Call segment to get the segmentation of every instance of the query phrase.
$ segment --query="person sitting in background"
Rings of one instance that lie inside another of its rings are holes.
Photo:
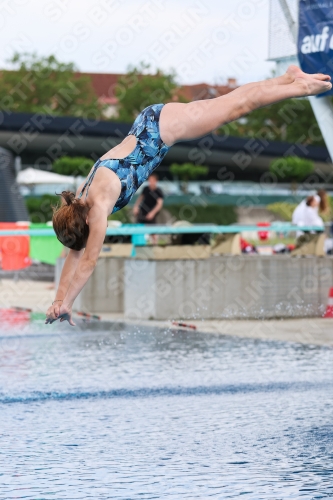
[[[319,212],[323,215],[327,213],[329,208],[328,203],[327,194],[324,190],[320,190],[316,195],[309,196],[298,205],[295,209],[292,216],[292,223],[300,227],[305,226],[318,226],[324,228],[324,222],[322,218],[319,214]],[[301,231],[297,236],[303,234]]]
[[[138,198],[133,208],[133,213],[136,218],[137,223],[151,224],[155,224],[157,215],[163,207],[163,202],[164,196],[162,190],[157,186],[158,178],[157,174],[153,173],[148,178],[148,186],[144,187],[144,188],[141,194]]]

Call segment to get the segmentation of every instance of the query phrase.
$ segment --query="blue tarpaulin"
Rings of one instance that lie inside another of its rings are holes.
[[[328,74],[333,78],[333,0],[300,0],[299,13],[298,55],[300,65],[303,71],[309,73],[324,73]],[[319,96],[333,95],[333,89]]]

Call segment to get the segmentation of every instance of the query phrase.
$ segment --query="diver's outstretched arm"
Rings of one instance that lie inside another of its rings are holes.
[[[85,250],[80,258],[74,273],[72,275],[68,288],[58,311],[51,310],[51,307],[47,312],[47,317],[45,323],[52,323],[59,318],[62,321],[67,320],[72,326],[76,326],[72,319],[72,307],[76,298],[90,277],[97,263],[105,237],[107,226],[107,208],[95,205],[89,210],[89,234]]]

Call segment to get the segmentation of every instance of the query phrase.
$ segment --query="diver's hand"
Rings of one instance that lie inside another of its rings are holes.
[[[50,324],[59,319],[61,323],[62,322],[66,320],[68,321],[71,326],[75,326],[75,324],[73,320],[72,319],[72,308],[63,304],[61,304],[58,311],[57,312],[57,317],[54,312],[50,307],[47,313],[47,317],[45,322],[46,324]],[[50,310],[50,315],[49,313]]]
[[[46,319],[45,323],[50,323],[54,321],[59,318],[60,309],[62,302],[63,301],[57,300],[49,307],[46,313],[46,315],[47,319]]]

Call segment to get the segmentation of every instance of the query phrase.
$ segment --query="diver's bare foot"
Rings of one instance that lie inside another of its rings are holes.
[[[303,78],[313,80],[313,79],[321,81],[330,81],[331,79],[332,78],[328,75],[322,74],[321,73],[315,74],[309,74],[305,73],[298,67],[294,65],[290,65],[287,70],[285,74],[289,77],[290,83],[291,83],[297,79],[298,78]]]
[[[332,84],[328,81],[324,81],[314,78],[308,78],[298,77],[292,84],[297,88],[295,97],[303,97],[307,96],[316,95],[326,92],[332,89]]]

